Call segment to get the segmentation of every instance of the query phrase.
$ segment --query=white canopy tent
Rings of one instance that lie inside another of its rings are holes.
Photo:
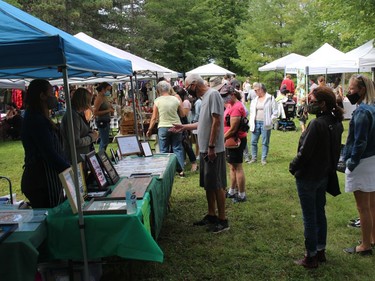
[[[79,39],[94,47],[114,56],[124,59],[130,60],[132,63],[133,70],[138,77],[146,76],[153,77],[157,76],[160,77],[167,76],[173,78],[178,78],[178,72],[169,69],[165,67],[147,60],[125,51],[117,48],[105,43],[95,39],[82,32],[81,32],[73,36]],[[117,80],[121,80],[120,76]]]
[[[296,74],[298,69],[304,69],[307,75],[320,74],[342,73],[346,73],[362,71],[357,66],[353,65],[353,66],[342,64],[338,64],[335,62],[344,62],[347,58],[344,53],[336,49],[329,44],[326,43],[317,50],[305,58],[298,61],[294,63],[288,64],[286,66],[285,72],[288,73]]]
[[[258,68],[259,71],[268,71],[285,70],[286,65],[298,62],[299,61],[302,59],[306,58],[307,57],[298,54],[292,53],[285,56],[275,60],[263,66]]]
[[[227,74],[233,75],[236,74],[228,70],[213,63],[208,63],[210,64],[203,65],[191,70],[185,74],[187,75],[194,74],[198,74],[202,76],[223,76]]]
[[[25,90],[25,82],[26,81],[22,80],[13,81],[9,79],[0,79],[0,88],[3,89],[20,89]]]
[[[359,67],[364,66],[375,66],[375,54],[374,43],[374,39],[372,39],[364,44],[346,53],[345,56],[350,60],[354,60],[355,64],[359,66]]]

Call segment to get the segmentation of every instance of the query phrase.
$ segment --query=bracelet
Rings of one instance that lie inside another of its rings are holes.
[[[208,148],[213,149],[215,148],[215,145],[209,145]]]

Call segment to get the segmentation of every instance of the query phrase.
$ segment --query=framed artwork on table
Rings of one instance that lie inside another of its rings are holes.
[[[118,164],[118,157],[116,152],[115,154],[115,152],[111,147],[110,149],[111,155],[114,163],[117,164]]]
[[[94,177],[97,183],[99,191],[100,190],[106,189],[106,188],[109,184],[106,178],[103,170],[100,164],[99,160],[95,151],[93,151],[85,155],[90,168],[90,170]]]
[[[120,151],[118,148],[116,151],[117,156],[119,161],[122,160],[122,156]]]
[[[78,176],[80,191],[83,197],[84,198],[87,194],[87,190],[86,177],[84,169],[84,164],[85,163],[82,162],[78,163]]]
[[[126,214],[127,212],[127,208],[125,199],[103,198],[92,198],[89,203],[87,203],[83,209],[83,213],[86,215],[99,214]]]
[[[78,204],[82,204],[84,200],[83,199],[83,194],[79,194],[80,198],[80,202],[77,201],[76,189],[74,183],[74,175],[73,171],[71,167],[70,167],[65,170],[59,174],[59,177],[61,181],[67,196],[72,209],[73,214],[76,214],[78,211]]]
[[[153,155],[149,142],[140,142],[141,147],[142,147],[143,154],[146,158],[147,157],[153,156]]]
[[[144,177],[124,178],[120,180],[120,181],[112,192],[108,197],[110,198],[117,199],[126,198],[126,191],[131,187],[136,194],[138,200],[139,199],[143,199],[144,195],[152,180],[152,179],[151,175],[147,176],[147,175],[142,176]]]
[[[18,228],[18,224],[0,224],[0,243],[4,240],[12,233]]]
[[[110,184],[113,185],[117,183],[120,178],[117,172],[105,151],[99,151],[97,154],[99,160],[102,167],[106,173],[108,177],[109,181]]]
[[[116,141],[117,141],[120,152],[120,153],[122,156],[133,155],[141,154],[141,150],[138,139],[136,135],[129,135],[127,136],[122,136],[116,137]]]

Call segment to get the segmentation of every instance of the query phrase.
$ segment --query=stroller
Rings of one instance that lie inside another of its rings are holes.
[[[293,120],[293,119],[296,115],[296,108],[297,108],[296,104],[290,96],[287,101],[283,103],[283,106],[285,114],[285,118],[282,118],[278,120],[278,130],[287,131],[297,131],[297,128]]]

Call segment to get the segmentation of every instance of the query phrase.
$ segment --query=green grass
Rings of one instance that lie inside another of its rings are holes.
[[[227,199],[226,207],[231,229],[227,232],[215,235],[206,232],[205,228],[192,226],[193,221],[201,218],[206,212],[206,201],[204,191],[198,185],[198,174],[186,172],[186,178],[175,178],[171,200],[171,210],[165,219],[158,242],[165,255],[164,263],[140,262],[126,262],[121,265],[105,265],[103,280],[126,280],[128,268],[132,271],[133,280],[297,280],[374,280],[374,259],[348,255],[343,252],[342,248],[354,245],[360,237],[360,230],[346,227],[348,220],[357,216],[353,195],[344,193],[344,174],[338,174],[343,194],[335,198],[327,196],[328,239],[327,250],[328,262],[315,270],[306,270],[302,267],[293,264],[293,260],[301,258],[304,252],[303,228],[300,208],[294,180],[288,171],[289,162],[295,156],[300,132],[288,132],[272,131],[269,163],[265,166],[244,164],[246,173],[247,203],[235,204]],[[0,147],[0,161],[1,174],[10,177],[16,189],[19,184],[23,162],[23,150],[20,142],[1,142]],[[345,121],[344,125],[346,129],[343,139],[345,141],[349,122]]]

